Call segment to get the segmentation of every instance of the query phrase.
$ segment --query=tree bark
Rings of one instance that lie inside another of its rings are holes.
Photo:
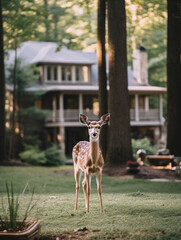
[[[2,7],[1,0],[0,1],[0,162],[4,161],[6,158],[6,154],[5,139],[5,80],[4,63],[4,56],[3,37],[3,26],[2,11]]]
[[[167,41],[167,93],[168,97],[167,108],[167,118],[168,122],[167,129],[168,136],[167,137],[167,146],[170,151],[170,153],[181,157],[181,145],[180,147],[181,139],[181,66],[180,62],[181,44],[181,0],[167,0],[168,17],[167,32],[168,30]]]
[[[97,27],[98,27],[97,34],[97,49],[98,67],[98,71],[99,91],[99,113],[100,117],[104,114],[108,112],[107,88],[106,64],[106,58],[105,39],[106,31],[105,27],[106,17],[106,0],[98,0],[98,6]],[[101,129],[100,141],[101,149],[105,160],[106,157],[107,147],[107,138],[108,126],[106,125]]]
[[[15,137],[16,119],[16,88],[17,84],[16,77],[17,59],[17,41],[15,38],[15,55],[14,62],[13,79],[13,109],[11,119],[11,129],[10,144],[9,155],[9,159],[15,159],[15,146],[16,142]]]
[[[124,165],[127,160],[132,160],[133,157],[132,152],[131,141],[130,124],[129,101],[128,87],[127,70],[127,59],[126,36],[126,23],[125,4],[125,0],[116,0],[112,1],[108,1],[108,28],[109,50],[109,83],[110,87],[109,98],[109,107],[111,115],[110,121],[109,136],[109,141],[107,157],[107,161],[112,165]]]

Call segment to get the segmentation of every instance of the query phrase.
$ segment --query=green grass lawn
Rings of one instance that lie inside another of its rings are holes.
[[[37,202],[36,206],[32,212],[31,217],[40,219],[42,227],[41,231],[43,236],[52,235],[57,236],[63,233],[72,233],[75,229],[85,227],[88,229],[86,239],[169,239],[181,239],[181,182],[153,182],[145,180],[130,179],[126,180],[118,178],[108,177],[103,177],[102,185],[103,201],[105,211],[104,215],[100,213],[100,206],[98,196],[96,190],[96,185],[94,176],[92,182],[92,189],[90,203],[90,213],[85,215],[84,199],[82,189],[80,190],[79,201],[79,210],[74,213],[75,187],[74,176],[70,174],[65,175],[55,174],[55,170],[70,169],[73,167],[50,168],[36,167],[0,167],[0,193],[4,195],[5,189],[4,182],[12,180],[17,188],[24,185],[28,181],[31,188],[35,187],[36,190],[34,198]],[[27,193],[24,199],[24,204],[29,201],[30,193]]]

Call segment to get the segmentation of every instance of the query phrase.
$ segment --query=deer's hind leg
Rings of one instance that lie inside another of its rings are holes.
[[[86,173],[83,174],[85,174],[84,177],[84,181],[83,179],[82,185],[83,187],[85,200],[86,212],[89,213],[89,202],[90,196],[91,186],[90,188],[91,180],[91,176]]]
[[[82,172],[80,168],[74,166],[74,173],[76,184],[76,195],[75,210],[79,209],[78,208],[78,195],[80,187],[80,181]]]
[[[87,209],[87,201],[88,197],[87,188],[87,184],[85,174],[84,172],[84,178],[82,182],[82,186],[84,193],[85,203],[86,211]]]

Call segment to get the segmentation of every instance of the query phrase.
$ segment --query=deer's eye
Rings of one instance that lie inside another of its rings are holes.
[[[100,126],[99,126],[96,128],[100,129]]]
[[[91,129],[91,126],[89,126],[88,129]]]

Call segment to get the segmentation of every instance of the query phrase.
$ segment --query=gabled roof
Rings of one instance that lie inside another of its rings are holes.
[[[18,48],[17,53],[17,57],[22,59],[23,65],[32,64],[60,64],[83,65],[90,65],[92,72],[91,70],[92,83],[93,85],[98,86],[98,69],[97,56],[96,52],[85,52],[76,50],[72,50],[65,48],[67,47],[62,47],[59,51],[57,43],[51,42],[42,42],[32,41],[28,41],[21,44],[20,48]],[[132,69],[128,66],[128,84],[129,86],[138,87],[143,86],[137,82],[133,77],[133,73]],[[14,63],[14,51],[10,50],[9,52],[8,50],[9,55],[6,59],[6,64],[9,65]],[[106,57],[107,63],[107,74],[108,72],[108,56]],[[149,85],[144,87],[149,87]]]
[[[59,50],[58,51],[58,46],[56,43],[52,42],[40,42],[28,41],[21,44],[20,48],[18,48],[17,54],[19,58],[22,58],[25,64],[42,63],[55,63],[76,64],[80,64],[91,65],[97,63],[88,57],[81,51],[76,51],[65,48],[67,47],[63,47]]]

